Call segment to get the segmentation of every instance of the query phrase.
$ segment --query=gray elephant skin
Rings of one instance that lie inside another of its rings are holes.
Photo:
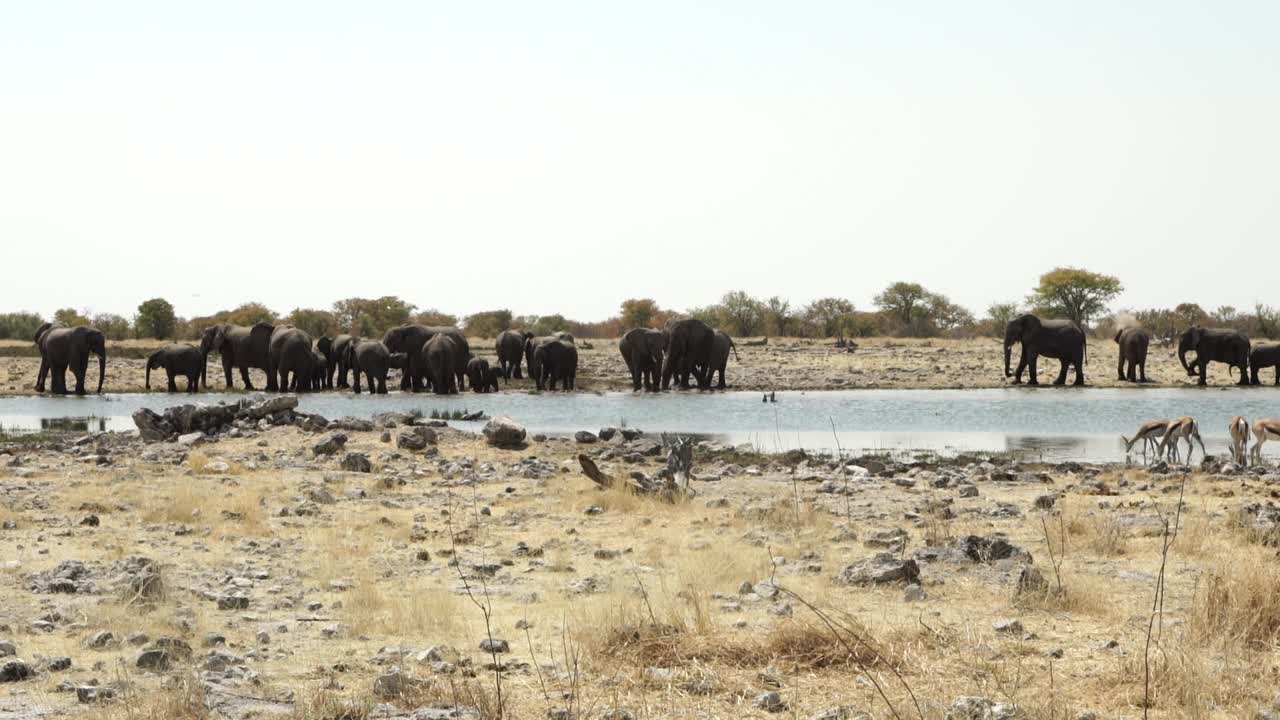
[[[467,376],[473,392],[479,393],[498,392],[500,389],[498,380],[503,374],[495,367],[491,366],[487,360],[483,358],[472,357],[468,360],[467,369]]]
[[[98,355],[99,374],[96,393],[101,393],[105,375],[106,354],[105,349],[105,336],[99,329],[83,326],[70,328],[56,327],[50,323],[45,323],[37,331],[33,341],[41,353],[41,362],[35,387],[36,392],[44,392],[46,375],[51,373],[51,391],[55,394],[67,394],[65,372],[70,369],[76,381],[74,394],[81,395],[85,394],[84,382],[88,367],[89,354]]]
[[[1033,314],[1023,314],[1007,323],[1004,344],[1004,368],[1006,377],[1014,376],[1014,384],[1021,384],[1023,371],[1029,367],[1029,385],[1038,385],[1037,361],[1040,356],[1058,359],[1061,364],[1059,373],[1053,385],[1065,385],[1069,365],[1075,367],[1075,385],[1080,386],[1085,384],[1084,367],[1086,352],[1086,335],[1073,321],[1056,319],[1042,320]],[[1021,355],[1016,373],[1010,369],[1012,345],[1021,343]]]
[[[574,344],[573,336],[567,333],[560,332],[545,336],[535,336],[526,333],[524,349],[526,366],[528,370],[529,377],[535,381],[535,386],[541,390],[546,383],[549,376],[544,376],[539,364],[540,355],[536,352],[541,346],[558,341],[570,345]],[[558,356],[564,352],[560,350],[555,350],[551,353]]]
[[[1260,385],[1259,373],[1263,368],[1275,368],[1275,374],[1274,385],[1280,385],[1280,344],[1274,343],[1260,343],[1252,348],[1250,356],[1250,384],[1255,385]]]
[[[1144,328],[1132,327],[1119,330],[1113,338],[1118,347],[1118,380],[1142,383],[1148,383],[1145,373],[1145,364],[1151,339],[1151,333]]]
[[[573,340],[554,336],[542,338],[537,338],[530,340],[533,345],[529,367],[531,376],[538,390],[556,390],[558,382],[565,391],[574,390],[576,386],[576,374],[578,362],[578,352]]]
[[[200,350],[206,356],[211,352],[220,353],[226,389],[233,389],[232,369],[237,367],[246,390],[254,390],[249,374],[249,369],[258,369],[269,375],[269,347],[274,327],[271,323],[261,322],[249,327],[227,323],[217,324],[205,329],[202,335]],[[274,386],[274,380],[268,376],[268,390]]]
[[[464,384],[466,371],[466,362],[470,355],[469,344],[465,336],[458,328],[450,326],[426,326],[418,324],[408,324],[389,329],[381,340],[391,353],[404,353],[408,359],[408,367],[402,375],[401,389],[422,392],[428,374],[423,351],[428,341],[438,334],[445,334],[450,336],[461,353],[460,358],[455,358],[455,366],[452,370],[456,387],[460,387]]]
[[[736,346],[731,337],[722,331],[717,329],[714,333],[709,366],[705,368],[698,368],[698,372],[705,376],[707,384],[710,385],[717,372],[720,378],[715,386],[718,390],[726,388],[725,372],[731,351],[734,359],[740,361],[736,352]]]
[[[1179,360],[1189,376],[1198,376],[1197,384],[1203,386],[1207,384],[1207,367],[1210,362],[1221,362],[1227,364],[1230,369],[1239,369],[1240,375],[1237,385],[1248,385],[1250,381],[1248,372],[1251,349],[1249,338],[1235,329],[1204,328],[1194,325],[1179,335],[1178,354]],[[1186,358],[1187,352],[1195,352],[1195,366],[1190,365]]]
[[[310,336],[300,329],[290,326],[276,326],[269,341],[268,362],[268,391],[291,392],[306,392],[310,390],[314,371],[315,360]]]
[[[696,373],[695,368],[709,368],[714,340],[714,331],[705,323],[696,319],[683,319],[669,323],[667,329],[668,338],[667,353],[663,367],[661,385],[663,390],[669,389],[671,378],[675,378],[680,389],[689,389],[689,375],[694,375],[700,389],[708,388],[709,382],[705,374]]]
[[[202,381],[207,389],[207,379],[206,372],[207,358],[200,349],[192,345],[175,343],[159,348],[148,356],[146,363],[145,388],[150,390],[150,377],[152,369],[164,369],[167,376],[167,391],[171,393],[179,392],[175,380],[179,375],[187,379],[187,393],[196,393]]]
[[[390,368],[404,370],[407,365],[407,357],[402,353],[391,353],[381,341],[360,341],[353,344],[347,343],[347,356],[343,361],[352,373],[352,389],[355,394],[361,393],[360,376],[364,375],[371,394],[387,394],[386,382]]]
[[[523,331],[507,330],[500,333],[495,342],[498,366],[505,379],[523,379],[521,365],[524,358],[525,342],[534,336],[531,332]]]
[[[329,361],[327,356],[323,352],[318,349],[313,349],[312,354],[313,361],[309,386],[312,391],[320,391],[326,389],[329,375],[328,371],[329,367]]]
[[[349,362],[349,350],[356,344],[360,343],[360,338],[347,334],[340,334],[331,339],[325,337],[317,341],[317,346],[326,356],[328,362],[326,372],[326,388],[334,388],[345,389],[349,387],[348,373],[352,368]]]
[[[451,333],[439,332],[433,335],[422,348],[418,365],[426,370],[426,377],[431,390],[437,394],[453,394],[459,392],[460,386],[456,379],[455,369],[460,363],[465,370],[468,355]]]
[[[626,332],[619,342],[618,349],[624,360],[632,379],[633,391],[639,391],[643,385],[644,391],[653,392],[659,390],[661,373],[668,340],[666,332],[645,328],[636,328]]]

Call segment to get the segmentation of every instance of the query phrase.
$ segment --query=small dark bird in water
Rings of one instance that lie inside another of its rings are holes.
[[[768,393],[764,393],[762,398],[762,402],[767,403],[776,402],[776,391]]]

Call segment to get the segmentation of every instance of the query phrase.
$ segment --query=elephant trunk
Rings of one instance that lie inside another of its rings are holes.
[[[152,368],[152,362],[149,358],[146,366],[145,381],[144,385],[145,389],[150,390],[150,376]]]
[[[1006,341],[1004,348],[1004,372],[1006,378],[1012,376],[1011,361],[1011,351],[1012,345]]]
[[[206,391],[208,389],[207,378],[207,371],[208,353],[204,352],[202,355],[202,366],[200,376],[200,383]]]
[[[1179,344],[1178,357],[1182,366],[1189,376],[1196,375],[1195,371],[1190,366],[1187,362],[1186,357],[1188,349],[1187,345]]]
[[[106,354],[104,349],[98,355],[99,375],[97,387],[97,394],[101,394],[105,376]]]

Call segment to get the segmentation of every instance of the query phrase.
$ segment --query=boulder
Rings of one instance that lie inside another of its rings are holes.
[[[286,411],[295,409],[298,405],[298,398],[293,395],[280,395],[269,397],[257,395],[240,400],[236,416],[256,421]]]
[[[596,435],[588,431],[582,430],[575,433],[574,438],[577,443],[584,444],[590,444],[595,443],[599,440]]]
[[[312,447],[314,454],[319,455],[333,455],[343,448],[348,439],[347,435],[341,432],[330,432],[321,437]]]
[[[343,457],[340,464],[343,470],[351,472],[368,473],[372,472],[372,465],[368,457],[364,453],[356,452],[347,452]]]
[[[132,419],[139,432],[142,439],[147,442],[165,442],[175,435],[174,427],[160,415],[147,408],[141,408],[132,413]]]
[[[34,676],[35,672],[31,666],[23,660],[15,658],[11,658],[0,663],[0,682],[16,682],[28,679]]]
[[[903,560],[891,553],[880,553],[848,566],[835,577],[836,584],[853,585],[866,585],[896,582],[915,583],[919,582],[919,567],[913,559]]]
[[[481,431],[489,445],[502,448],[522,448],[525,444],[527,434],[525,428],[508,416],[498,416],[489,420]]]

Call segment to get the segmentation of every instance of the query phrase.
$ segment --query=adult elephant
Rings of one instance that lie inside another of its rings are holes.
[[[1124,381],[1144,383],[1148,382],[1145,373],[1145,363],[1151,338],[1151,334],[1147,329],[1136,327],[1120,329],[1115,335],[1114,340],[1118,346],[1118,379]],[[1129,367],[1126,374],[1126,363]]]
[[[84,326],[70,328],[56,327],[50,323],[44,323],[37,331],[33,341],[41,353],[41,363],[35,388],[36,392],[44,392],[46,375],[52,373],[52,392],[56,394],[67,394],[65,373],[69,368],[76,380],[75,395],[85,395],[84,383],[90,354],[98,355],[99,375],[96,393],[101,393],[105,374],[106,355],[105,348],[105,335],[96,328]]]
[[[348,344],[346,357],[344,361],[351,370],[353,382],[351,386],[355,394],[361,393],[360,376],[364,374],[371,394],[387,394],[386,380],[391,368],[404,369],[408,363],[404,353],[391,353],[383,342],[375,341],[361,341],[355,344]]]
[[[1241,373],[1237,385],[1249,385],[1248,368],[1251,349],[1249,338],[1235,329],[1203,328],[1193,325],[1179,336],[1178,353],[1179,360],[1189,376],[1198,376],[1197,384],[1201,386],[1207,385],[1207,368],[1210,361],[1226,363],[1231,368],[1238,368]],[[1192,350],[1196,354],[1194,367],[1187,362],[1186,356]]]
[[[226,389],[233,389],[232,368],[238,368],[246,391],[254,389],[249,374],[250,369],[258,369],[268,373],[268,389],[273,389],[275,383],[269,372],[269,347],[275,327],[271,323],[260,322],[252,326],[244,326],[227,323],[219,323],[205,329],[202,335],[200,349],[206,357],[211,351],[221,354]]]
[[[464,369],[469,355],[462,347],[451,333],[437,332],[426,342],[421,351],[419,366],[425,369],[432,391],[437,394],[454,394],[460,390],[454,370],[461,361]]]
[[[659,389],[661,372],[668,339],[665,331],[643,328],[636,328],[627,332],[619,342],[618,348],[630,373],[633,385],[633,391],[639,391],[643,386],[646,391],[653,392]]]
[[[167,376],[167,391],[171,393],[179,392],[174,379],[180,375],[187,378],[187,393],[196,393],[203,380],[207,389],[206,367],[207,359],[200,349],[188,344],[169,344],[155,351],[148,356],[146,363],[145,388],[150,390],[150,377],[152,369],[164,369]]]
[[[716,389],[723,389],[727,387],[725,380],[725,372],[731,350],[735,360],[740,361],[736,352],[736,346],[731,337],[722,331],[717,329],[714,333],[709,366],[701,369],[709,386],[718,371],[719,379]]]
[[[669,389],[672,376],[676,377],[679,389],[689,389],[689,374],[695,374],[699,388],[705,389],[710,383],[704,374],[697,373],[694,368],[706,368],[710,366],[711,352],[714,340],[714,331],[705,323],[699,320],[690,318],[670,322],[667,328],[668,340],[667,353],[663,367],[661,385],[663,390]]]
[[[1275,385],[1280,385],[1280,344],[1274,343],[1263,343],[1252,347],[1249,360],[1250,370],[1250,384],[1255,385],[1260,385],[1259,374],[1260,370],[1266,368],[1275,368]]]
[[[268,356],[268,391],[291,392],[305,392],[310,390],[315,364],[311,337],[306,333],[294,326],[276,326],[270,338]]]
[[[553,336],[543,339],[548,341],[537,344],[533,351],[532,359],[529,365],[531,375],[538,390],[555,390],[558,382],[565,391],[576,389],[576,374],[578,362],[578,353],[575,343]]]
[[[423,350],[428,341],[438,334],[450,335],[461,354],[452,371],[456,385],[461,386],[465,380],[466,362],[470,355],[469,344],[465,336],[458,328],[451,326],[426,326],[419,324],[406,324],[390,329],[384,334],[382,341],[391,353],[404,353],[408,359],[408,366],[402,375],[401,390],[423,391],[423,382],[428,376]]]
[[[524,358],[524,347],[527,340],[533,336],[531,332],[523,331],[507,330],[500,333],[495,342],[498,364],[504,379],[522,379],[521,365]]]
[[[1022,372],[1029,367],[1029,385],[1038,385],[1037,368],[1038,357],[1043,356],[1060,360],[1060,371],[1053,385],[1065,385],[1069,365],[1075,367],[1075,386],[1084,385],[1084,365],[1086,354],[1086,338],[1084,332],[1071,320],[1043,320],[1031,314],[1022,314],[1007,323],[1004,344],[1004,368],[1006,377],[1015,376],[1014,384],[1021,384]],[[1012,345],[1021,342],[1021,354],[1016,374],[1010,369]]]

